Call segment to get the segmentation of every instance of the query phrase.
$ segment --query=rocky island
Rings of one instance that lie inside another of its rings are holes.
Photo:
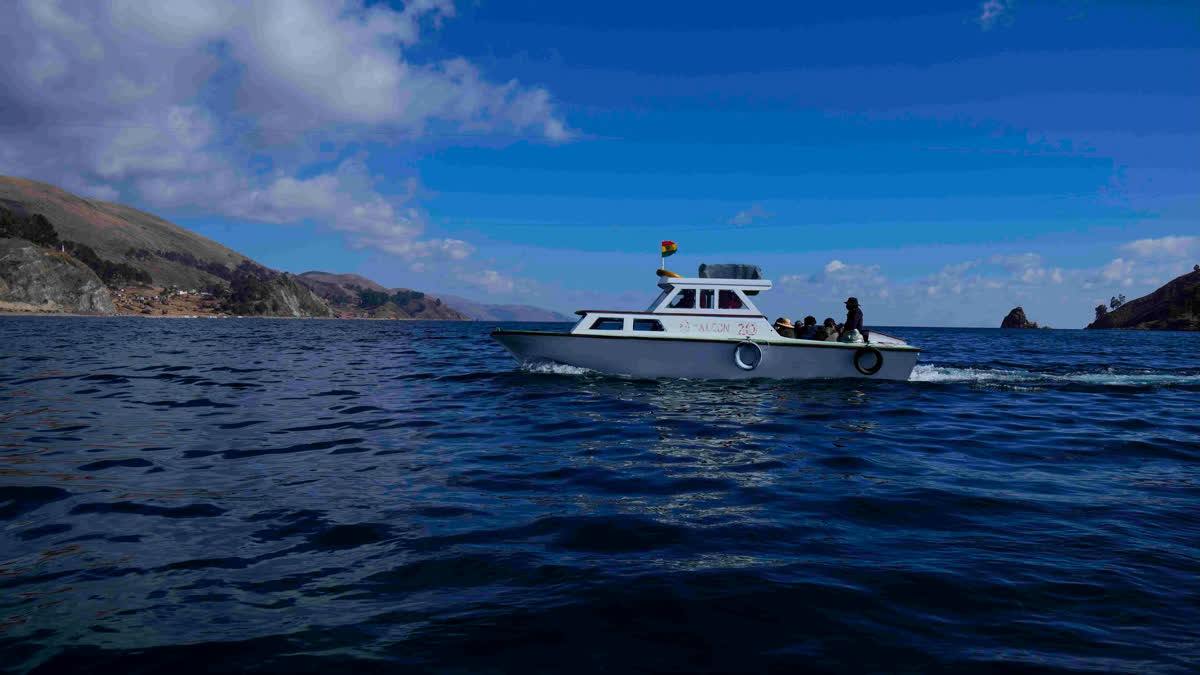
[[[1000,327],[1004,329],[1035,329],[1040,328],[1036,322],[1030,322],[1027,318],[1022,307],[1018,306],[1009,312],[1009,313],[1003,320]]]
[[[1085,328],[1090,329],[1168,330],[1189,331],[1200,331],[1200,265],[1196,265],[1191,272],[1176,278],[1150,294],[1121,304],[1111,311],[1104,305],[1096,306],[1096,319]]]

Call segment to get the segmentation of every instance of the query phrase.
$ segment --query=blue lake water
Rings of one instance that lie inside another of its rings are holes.
[[[637,381],[584,373],[520,371],[480,324],[398,322],[0,318],[0,669],[13,672],[334,671],[369,668],[424,672],[791,672],[1188,673],[1200,670],[1200,334],[895,328],[890,331],[926,349],[911,382]]]

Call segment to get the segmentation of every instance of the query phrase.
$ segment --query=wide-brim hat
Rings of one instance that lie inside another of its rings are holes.
[[[793,325],[791,321],[785,318],[780,318],[774,323],[777,325],[792,327]]]
[[[857,298],[853,297],[849,297],[844,303],[848,306],[858,306],[859,302]]]

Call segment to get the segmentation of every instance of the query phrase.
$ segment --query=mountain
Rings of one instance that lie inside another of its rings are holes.
[[[316,271],[310,271],[294,277],[328,303],[336,315],[345,318],[376,318],[469,321],[469,317],[435,297],[406,288],[386,288],[371,280],[356,274],[338,274]]]
[[[1092,329],[1124,329],[1200,331],[1200,266],[1196,266],[1192,272],[1176,278],[1150,294],[1127,302],[1110,312],[1105,311],[1105,306],[1097,306],[1097,319],[1085,328]]]
[[[523,322],[569,322],[571,318],[550,310],[526,305],[497,305],[480,303],[452,295],[439,295],[440,299],[454,307],[475,321],[491,321],[504,322],[508,321]]]

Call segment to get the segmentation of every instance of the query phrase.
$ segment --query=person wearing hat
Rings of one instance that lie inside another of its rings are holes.
[[[856,297],[849,297],[845,303],[847,310],[847,318],[842,328],[840,341],[845,342],[858,342],[865,341],[862,334],[863,324],[863,313]]]
[[[827,317],[822,324],[816,328],[813,339],[820,341],[836,341],[839,335],[834,321],[831,317]]]
[[[794,328],[792,322],[785,318],[781,317],[776,320],[773,327],[780,336],[790,338],[794,338]]]

